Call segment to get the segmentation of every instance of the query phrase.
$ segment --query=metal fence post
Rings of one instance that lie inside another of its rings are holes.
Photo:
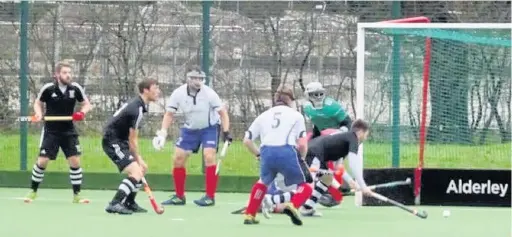
[[[201,66],[203,71],[205,72],[206,76],[205,85],[211,86],[209,67],[210,68],[209,54],[210,52],[210,12],[212,1],[202,1],[202,51]],[[202,173],[205,174],[205,169],[204,152],[202,152]]]
[[[19,61],[20,65],[19,74],[19,86],[20,92],[19,96],[20,110],[20,116],[28,116],[28,105],[29,101],[28,94],[28,76],[27,78],[28,70],[28,32],[29,10],[29,5],[28,1],[21,1],[19,7],[20,5],[20,11],[19,52]],[[24,171],[27,170],[27,154],[28,132],[28,122],[25,120],[20,120],[20,170]]]

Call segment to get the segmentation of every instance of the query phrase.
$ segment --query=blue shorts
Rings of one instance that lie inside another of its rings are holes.
[[[282,194],[284,192],[277,188],[277,187],[275,182],[272,182],[272,183],[268,189],[267,190],[267,194],[274,195]]]
[[[306,182],[310,182],[311,178],[309,171],[304,161],[299,156],[297,151],[294,147],[287,145],[283,146],[263,146],[260,150],[260,177],[263,183],[268,186],[272,184],[277,174],[281,173],[284,177],[285,186],[289,186],[295,184],[299,185]]]
[[[202,144],[203,149],[206,148],[217,148],[218,141],[219,135],[219,125],[215,125],[202,129],[193,129],[181,128],[180,135],[177,140],[175,144],[178,147],[186,151],[190,151],[197,152]]]

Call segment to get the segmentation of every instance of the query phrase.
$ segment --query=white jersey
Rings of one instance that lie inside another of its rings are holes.
[[[183,127],[190,129],[201,129],[220,124],[220,115],[218,113],[222,106],[222,102],[218,94],[209,87],[204,84],[194,97],[190,92],[187,84],[186,84],[179,87],[173,91],[169,99],[166,109],[169,112],[182,112],[185,118],[185,121]]]
[[[280,146],[287,145],[296,146],[299,138],[305,137],[306,133],[305,118],[297,111],[289,106],[280,105],[269,109],[257,117],[253,122],[246,133],[245,138],[254,140],[260,136],[261,146]]]

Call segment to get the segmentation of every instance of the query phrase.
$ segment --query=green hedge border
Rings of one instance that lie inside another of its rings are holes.
[[[125,177],[117,173],[85,173],[82,189],[101,190],[114,190],[118,188],[120,181]],[[220,192],[249,192],[254,182],[258,180],[258,177],[242,176],[220,176],[218,190]],[[0,187],[30,188],[31,171],[0,171]],[[43,182],[40,187],[43,188],[57,189],[72,188],[69,179],[69,174],[64,172],[46,172]],[[161,174],[147,174],[146,177],[152,190],[159,191],[169,191],[174,190],[174,184],[171,175]],[[186,182],[186,187],[187,191],[204,191],[204,175],[188,175]]]

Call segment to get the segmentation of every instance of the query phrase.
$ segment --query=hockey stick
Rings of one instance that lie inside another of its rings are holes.
[[[42,120],[47,121],[71,121],[73,120],[72,116],[44,116],[42,119]],[[35,116],[24,116],[18,118],[18,121],[23,121],[34,122],[36,121]]]
[[[411,179],[409,178],[405,179],[407,180],[401,181],[396,181],[385,183],[368,186],[371,190],[373,190],[381,188],[390,188],[400,186],[407,185],[411,184]],[[356,191],[355,189],[351,189],[349,193],[355,193]]]
[[[154,197],[150,188],[145,178],[146,177],[142,177],[142,181],[144,185],[144,190],[147,194],[149,198],[151,204],[154,210],[157,214],[163,214],[164,212],[164,208],[158,205],[154,198]]]
[[[217,157],[218,161],[217,162],[215,174],[218,175],[220,170],[220,166],[222,161],[226,154],[227,150],[228,146],[229,148],[230,143],[229,141],[225,141],[222,148],[218,158]]]
[[[388,203],[399,208],[412,214],[423,219],[425,219],[429,216],[428,215],[426,211],[419,211],[416,209],[410,208],[404,205],[403,204],[388,198],[380,194],[374,192],[373,191],[372,196],[377,199]]]

